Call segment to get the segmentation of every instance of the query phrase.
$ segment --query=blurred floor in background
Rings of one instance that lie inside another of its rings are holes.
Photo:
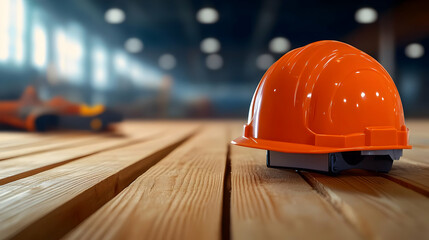
[[[140,118],[205,118],[246,117],[252,95],[261,77],[270,65],[288,51],[315,41],[329,39],[344,41],[366,52],[378,60],[392,76],[402,97],[406,117],[429,117],[429,58],[427,51],[429,44],[429,2],[413,0],[407,1],[330,1],[324,2],[312,0],[300,1],[282,1],[278,0],[235,2],[228,1],[98,0],[66,0],[62,1],[46,0],[33,1],[25,0],[1,0],[0,8],[0,100],[18,99],[28,85],[34,85],[41,99],[47,100],[60,95],[71,101],[85,103],[90,105],[103,104],[120,111],[127,117]]]

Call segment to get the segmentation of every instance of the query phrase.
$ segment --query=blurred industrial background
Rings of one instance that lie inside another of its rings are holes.
[[[60,95],[71,101],[86,103],[91,105],[103,104],[118,110],[128,117],[161,118],[210,117],[246,117],[251,98],[258,83],[267,68],[287,51],[315,41],[328,39],[344,41],[366,52],[381,62],[394,79],[402,98],[406,117],[429,117],[429,1],[399,1],[395,0],[377,1],[366,1],[266,0],[262,1],[124,0],[0,0],[0,100],[18,99],[28,84],[35,86],[40,98],[47,99]]]

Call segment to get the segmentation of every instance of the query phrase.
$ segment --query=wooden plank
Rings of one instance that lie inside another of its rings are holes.
[[[0,161],[0,185],[41,172],[77,159],[83,157],[97,153],[101,151],[110,149],[133,143],[143,140],[153,135],[160,134],[167,129],[171,128],[171,123],[161,123],[151,122],[136,124],[129,124],[125,122],[117,133],[107,133],[97,134],[96,138],[90,141],[86,141],[75,146],[71,144],[70,148],[61,149],[55,149],[50,151],[33,154]],[[41,137],[45,137],[49,136],[51,138],[55,137],[58,141],[64,137],[95,136],[95,134],[82,133],[62,133],[51,134],[46,136],[37,134],[34,136]],[[180,125],[184,123],[175,123],[174,125]],[[30,134],[26,133],[21,138]]]
[[[122,192],[69,234],[65,239],[138,239],[142,238],[151,239],[219,239],[221,235],[221,228],[223,185],[227,152],[228,139],[225,126],[210,125],[197,135],[177,149],[141,176]]]
[[[424,148],[414,147],[413,149],[409,150],[404,150],[403,157],[411,160],[417,162],[425,164],[429,164],[429,148]]]
[[[382,174],[382,176],[413,190],[428,197],[429,197],[429,165],[411,161],[405,158],[401,158],[400,161],[396,161],[393,166],[391,171],[387,174]]]
[[[359,235],[353,228],[344,221],[341,215],[336,212],[334,208],[317,193],[299,174],[292,170],[283,169],[267,168],[265,161],[265,151],[234,146],[231,149],[231,167],[232,171],[231,180],[231,225],[232,239],[353,239],[358,239]]]
[[[10,132],[0,131],[0,148],[3,148],[3,145],[7,145],[11,143],[12,142],[17,142],[24,141],[29,139],[34,141],[35,140],[40,137],[45,135],[40,135],[36,133],[37,134],[33,134],[26,132]],[[19,141],[14,141],[17,140]]]
[[[366,172],[356,171],[351,171],[345,174],[333,177],[315,173],[302,172],[302,173],[313,186],[331,202],[345,217],[354,226],[368,239],[429,239],[429,202],[426,197],[409,189],[399,185],[394,182],[379,176],[370,175]]]
[[[413,145],[417,143],[421,145],[419,145],[410,150],[404,150],[404,155],[399,161],[395,161],[391,171],[387,174],[382,174],[382,176],[391,180],[405,187],[413,190],[428,197],[429,197],[429,146],[425,148],[423,140],[426,139],[429,144],[429,134],[428,136],[418,140],[419,141],[411,141]],[[424,128],[429,129],[429,125],[428,122],[424,122],[424,124],[420,124],[420,127],[416,129],[422,131]],[[411,131],[410,139],[416,139],[420,131]],[[411,125],[413,128],[414,126],[412,123]]]
[[[414,148],[418,147],[425,148],[429,148],[429,136],[423,136],[416,134],[410,134],[410,143],[413,147]]]
[[[40,133],[36,132],[16,131],[8,131],[0,130],[0,147],[3,143],[10,142],[8,141],[12,139],[15,140],[24,140],[28,138],[32,139],[36,139],[42,137],[50,136],[54,135],[54,134]]]
[[[148,128],[138,134],[134,134],[133,136],[117,137],[109,136],[101,137],[79,145],[68,148],[39,153],[21,157],[0,161],[0,185],[2,185],[19,179],[30,176],[84,157],[98,153],[102,151],[122,147],[136,143],[161,134],[165,134],[162,129],[152,129]]]
[[[420,133],[422,134],[426,133],[427,136],[429,136],[429,121],[426,119],[406,119],[406,124],[409,129],[410,129],[411,133],[412,134],[416,133]]]
[[[407,126],[410,130],[410,144],[414,146],[415,147],[429,147],[429,121],[427,120],[407,120],[406,123]]]
[[[127,136],[129,137],[140,134],[151,129],[164,130],[169,131],[173,130],[172,134],[176,130],[182,127],[186,128],[192,126],[196,127],[201,126],[201,121],[180,121],[152,120],[148,121],[148,120],[143,121],[139,120],[139,121],[133,120],[135,121],[127,121],[119,125],[117,129],[117,135],[122,136]]]
[[[1,138],[0,145],[0,151],[7,149],[22,147],[27,147],[33,145],[39,145],[43,143],[43,142],[47,142],[51,141],[55,139],[71,137],[77,137],[86,135],[80,132],[76,133],[67,132],[45,133],[44,134],[40,133],[29,133],[25,132],[25,133],[20,132],[8,133],[4,133],[0,133]],[[85,134],[88,135],[90,134]]]
[[[13,158],[47,151],[58,149],[75,146],[79,144],[83,144],[101,137],[103,137],[99,135],[94,134],[92,135],[85,135],[79,136],[73,135],[69,136],[64,136],[57,138],[51,139],[44,141],[40,141],[35,144],[31,144],[30,146],[18,147],[9,148],[0,150],[0,160],[4,160]]]
[[[130,137],[136,134],[138,135],[142,131],[146,131],[151,128],[147,126],[167,126],[172,124],[172,122],[157,122],[153,121],[141,122],[143,121],[137,122],[138,121],[130,122],[127,121],[117,126],[117,131],[113,132],[105,132],[97,133],[85,131],[50,131],[41,133],[35,132],[0,132],[0,151],[9,151],[13,149],[19,149],[37,146],[48,145],[63,139],[78,138],[82,137],[95,136],[126,136]],[[45,146],[43,149],[51,150]],[[174,124],[181,124],[180,122]]]
[[[169,129],[169,134],[162,135],[149,141],[107,151],[74,161],[50,170],[0,186],[0,238],[39,239],[55,239],[60,237],[71,229],[113,197],[136,178],[169,152],[195,130],[195,126],[182,126],[176,129]]]
[[[4,131],[0,131],[0,143],[3,143],[3,141],[8,141],[10,139],[22,138],[22,139],[29,134],[26,132],[16,131],[6,131],[2,130]]]

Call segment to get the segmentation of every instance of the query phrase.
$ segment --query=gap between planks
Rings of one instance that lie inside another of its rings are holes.
[[[0,132],[0,136],[2,140],[0,142],[0,149],[5,150],[3,149],[8,149],[19,148],[34,145],[39,145],[43,142],[48,142],[60,138],[64,137],[77,136],[82,136],[85,134],[67,133],[49,133],[41,134],[43,133],[21,132],[14,132],[8,133]]]
[[[311,172],[300,171],[300,175],[336,209],[351,225],[356,226],[361,233],[367,238],[429,238],[429,223],[426,221],[429,217],[429,205],[427,199],[429,195],[429,165],[422,161],[415,161],[406,157],[402,157],[399,161],[394,162],[392,169],[389,173],[374,173],[366,171],[355,170],[349,171],[334,177]],[[422,149],[413,149],[415,156],[422,156]],[[403,224],[404,219],[409,219]]]
[[[363,176],[355,176],[349,173],[334,177],[313,173],[301,173],[301,175],[313,189],[317,191],[327,204],[331,205],[341,218],[353,231],[348,232],[358,232],[357,238],[390,238],[411,236],[419,238],[427,238],[429,226],[426,220],[429,216],[428,202],[425,197],[413,191],[417,185],[428,187],[427,167],[423,168],[421,164],[414,163],[414,167],[410,169],[412,162],[405,159],[395,162],[394,168],[389,176],[412,183],[414,188],[405,188],[394,181],[382,178],[383,175],[375,176],[368,173]],[[254,203],[244,207],[235,203],[235,197],[239,196],[244,200],[249,199],[249,195],[242,196],[243,193],[250,194],[250,190],[240,190],[241,195],[237,196],[237,186],[233,184],[239,180],[243,184],[243,177],[236,178],[235,164],[233,152],[232,161],[232,234],[236,239],[281,238],[302,238],[304,234],[313,234],[317,225],[310,222],[319,216],[326,221],[322,224],[334,222],[332,218],[325,214],[312,214],[313,218],[306,222],[304,228],[300,231],[296,231],[296,223],[280,221],[286,224],[275,227],[280,220],[274,221],[270,224],[265,223],[270,219],[282,216],[280,203],[272,215],[268,214],[270,206],[273,205],[273,197],[269,198],[269,201],[264,203],[263,196],[259,198],[258,203]],[[282,171],[288,172],[291,170],[275,169],[265,171],[273,171],[269,179],[263,174],[255,174],[259,171],[255,168],[249,171],[252,177],[247,180],[253,182],[248,185],[242,185],[241,189],[250,188],[265,193],[259,195],[274,195],[276,199],[284,189],[277,188],[277,193],[269,192],[265,186],[271,186],[260,179],[273,181],[274,171]],[[241,159],[251,159],[258,153],[249,154],[249,152],[261,150],[246,149],[241,153],[248,156]],[[324,235],[329,231],[327,227],[325,233],[321,232],[313,235],[314,238],[331,238]],[[284,187],[292,190],[298,184],[288,185],[284,182]],[[296,210],[306,212],[308,207],[302,206]],[[334,224],[337,231],[344,230],[340,225]],[[404,219],[411,220],[402,227],[401,223]],[[254,213],[261,207],[266,210],[259,213]],[[248,215],[238,220],[240,213]],[[300,217],[295,215],[295,221],[300,223]],[[265,157],[262,153],[258,158],[264,161]],[[369,211],[365,211],[366,207],[372,209],[375,214]],[[255,184],[262,185],[259,189],[255,188]],[[305,228],[312,230],[306,232]],[[282,204],[287,204],[284,199]],[[245,214],[245,209],[250,212]],[[413,207],[414,203],[419,207]],[[388,214],[390,206],[392,210]],[[293,233],[298,234],[291,237]],[[302,199],[303,202],[309,199]],[[371,225],[374,220],[374,226]]]
[[[75,136],[71,136],[55,138],[44,141],[39,142],[22,147],[3,150],[0,151],[0,161],[5,160],[11,159],[17,157],[28,156],[33,154],[46,152],[54,150],[72,147],[77,146],[88,143],[95,140],[100,138],[100,135],[85,135],[83,136],[78,136],[78,138]]]
[[[428,197],[429,197],[429,164],[425,164],[420,162],[416,162],[404,157],[402,157],[399,161],[395,161],[391,170],[389,173],[380,173],[379,175],[394,182]]]
[[[236,146],[232,146],[230,155],[231,165],[231,239],[301,239],[306,238],[329,239],[337,238],[342,239],[360,239],[361,237],[356,230],[345,222],[342,216],[324,199],[295,171],[287,169],[267,168],[265,160],[266,154],[265,150],[254,149]],[[242,134],[241,125],[234,128],[233,138]]]
[[[206,124],[208,125],[188,141],[176,149],[137,179],[113,199],[101,208],[65,237],[65,239],[135,239],[144,236],[148,239],[217,239],[221,238],[223,200],[224,196],[224,178],[226,171],[227,142],[229,142],[224,126],[217,124]]]
[[[315,189],[321,193],[325,194],[323,192],[322,190],[321,192],[319,188],[319,191],[316,186],[315,188]],[[337,209],[336,210],[340,209],[336,207],[338,206],[336,206],[333,207]],[[307,178],[306,178],[308,182],[309,181],[312,182]],[[314,182],[313,180],[312,185],[315,186],[317,185],[313,185],[314,183]],[[225,177],[226,175],[226,168],[225,170]],[[225,198],[225,192],[224,193],[224,200]],[[327,200],[328,198],[328,202],[330,201],[328,197]],[[225,181],[224,185],[224,187],[226,183]],[[367,235],[370,236],[371,236],[371,234]],[[403,175],[401,172],[401,176]],[[223,233],[223,229],[222,227],[222,231]],[[402,160],[401,158],[400,162]],[[397,164],[397,162],[394,163]],[[327,197],[325,195],[323,196]],[[341,209],[340,212],[342,211]],[[385,177],[384,175],[383,177]],[[223,190],[225,191],[225,189]]]
[[[223,240],[230,240],[231,238],[231,226],[230,228],[231,220],[231,145],[228,141],[227,146],[226,162],[224,178],[223,194],[222,217],[222,219],[221,236]]]
[[[265,151],[234,146],[231,151],[232,173],[231,180],[232,184],[231,203],[231,230],[233,239],[302,239],[306,238],[329,239],[361,239],[360,234],[344,220],[342,216],[324,199],[295,171],[287,169],[267,168],[265,164]]]
[[[102,137],[96,141],[91,141],[86,144],[82,144],[68,148],[33,154],[28,156],[18,157],[6,160],[0,161],[0,185],[1,185],[39,173],[65,164],[73,161],[99,153],[103,151],[116,149],[139,143],[157,135],[167,134],[158,129],[148,129],[141,134],[118,139],[107,136]]]
[[[395,182],[377,175],[364,171],[350,171],[346,174],[333,177],[311,172],[307,172],[301,171],[300,173],[313,188],[323,196],[339,213],[341,213],[350,224],[358,229],[361,234],[367,239],[427,239],[429,236],[429,224],[427,220],[429,217],[429,202],[426,197],[417,193],[411,189],[403,187]]]
[[[43,134],[41,133],[26,132],[24,133],[20,132],[14,133],[0,133],[3,138],[9,138],[12,142],[8,144],[4,144],[0,145],[0,161],[45,152],[83,145],[92,141],[109,137],[131,136],[140,135],[139,131],[146,131],[152,127],[158,128],[162,126],[166,127],[165,123],[148,122],[144,123],[136,124],[124,122],[118,130],[117,132],[105,132],[97,133],[81,131],[73,132],[48,132]]]
[[[121,148],[103,152],[48,170],[32,176],[3,185],[0,189],[0,203],[2,207],[0,211],[0,238],[9,238],[26,239],[30,238],[43,239],[55,239],[60,237],[95,211],[126,187],[136,178],[169,153],[194,133],[196,126],[184,125],[174,129],[170,129],[170,134],[141,143]]]

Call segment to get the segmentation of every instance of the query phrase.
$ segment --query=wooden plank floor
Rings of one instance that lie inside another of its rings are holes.
[[[404,151],[404,157],[394,163],[392,171],[387,174],[377,174],[364,171],[349,171],[336,177],[310,172],[269,168],[265,167],[265,151],[229,145],[230,140],[241,134],[242,121],[136,121],[123,123],[116,133],[92,134],[80,132],[72,132],[41,134],[17,132],[0,132],[0,239],[245,239],[429,239],[429,121],[407,121],[411,133],[410,138],[415,149]]]

